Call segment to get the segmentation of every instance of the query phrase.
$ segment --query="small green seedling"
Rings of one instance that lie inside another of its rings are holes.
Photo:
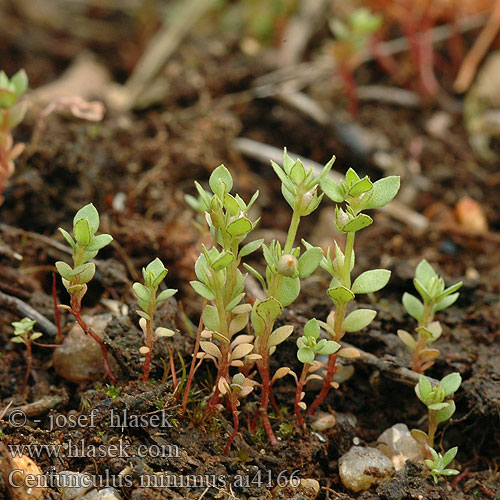
[[[304,365],[299,379],[295,376],[297,386],[295,400],[295,413],[300,426],[304,427],[304,422],[300,410],[306,410],[307,406],[303,399],[305,395],[303,389],[307,382],[315,378],[321,380],[320,376],[314,373],[317,369],[321,367],[320,363],[315,363],[315,359],[317,355],[330,355],[336,352],[341,348],[340,344],[332,340],[323,339],[319,339],[320,333],[320,323],[315,319],[310,319],[304,327],[303,335],[297,339],[297,358]]]
[[[414,285],[422,300],[409,293],[403,295],[402,302],[407,312],[418,321],[417,334],[416,340],[408,331],[398,329],[398,335],[402,342],[412,350],[412,369],[421,374],[432,365],[441,352],[437,349],[427,347],[440,337],[442,332],[441,324],[433,319],[436,313],[452,305],[457,299],[459,295],[457,291],[462,285],[462,281],[446,288],[443,278],[438,275],[426,260],[422,260],[418,265],[415,272]]]
[[[86,324],[81,315],[81,302],[87,291],[87,284],[94,276],[96,268],[91,260],[95,258],[100,250],[109,244],[113,238],[108,234],[96,235],[100,224],[98,211],[93,204],[88,204],[79,210],[76,214],[73,221],[73,232],[74,238],[62,228],[58,228],[72,249],[73,267],[66,263],[61,261],[56,262],[56,268],[62,278],[62,282],[70,296],[70,306],[60,305],[59,307],[69,311],[86,334],[90,335],[100,346],[103,357],[105,370],[112,383],[116,386],[116,379],[110,368],[107,348],[103,340]]]
[[[14,145],[12,134],[12,130],[21,123],[24,118],[27,107],[26,102],[19,99],[25,94],[28,87],[28,78],[24,70],[20,70],[13,76],[9,79],[4,71],[0,71],[0,205],[4,199],[2,197],[7,179],[14,173],[14,161],[23,151],[26,145],[19,143]]]
[[[459,471],[455,469],[448,469],[447,467],[454,459],[458,451],[458,447],[453,447],[444,454],[444,456],[440,453],[437,452],[432,448],[429,449],[432,459],[423,460],[429,469],[429,471],[434,480],[436,484],[439,482],[439,476],[448,476],[455,475],[459,474]]]
[[[15,343],[24,343],[26,347],[27,366],[22,388],[23,393],[26,388],[31,371],[33,361],[32,348],[33,342],[42,336],[42,333],[33,331],[33,327],[37,322],[26,317],[18,321],[13,322],[10,324],[14,327],[13,338],[10,340]]]
[[[178,291],[175,289],[168,289],[161,291],[158,295],[158,289],[168,273],[160,259],[156,258],[144,268],[142,270],[144,281],[144,285],[136,281],[133,285],[133,290],[136,296],[140,308],[137,312],[141,318],[139,321],[140,326],[144,334],[145,341],[143,346],[140,351],[145,357],[143,372],[143,382],[147,383],[149,377],[153,345],[155,338],[168,337],[174,336],[175,332],[163,327],[154,328],[154,314],[159,304],[172,297]]]
[[[356,295],[372,293],[380,290],[389,282],[390,270],[378,269],[366,271],[352,281],[351,275],[355,262],[354,244],[356,232],[372,224],[374,219],[364,213],[365,210],[383,207],[395,197],[399,189],[400,179],[396,176],[390,176],[372,183],[368,176],[361,178],[351,167],[346,174],[345,180],[338,182],[327,176],[321,181],[321,187],[326,196],[336,203],[334,225],[339,232],[347,235],[344,252],[335,241],[334,258],[329,249],[321,261],[321,267],[331,275],[331,281],[327,293],[335,305],[335,311],[330,314],[326,323],[319,323],[329,334],[331,340],[340,343],[346,332],[356,332],[368,326],[376,315],[375,311],[368,309],[357,309],[346,316],[349,303],[354,300]],[[342,349],[330,355],[322,389],[308,410],[309,415],[321,404],[332,386],[338,356],[350,358],[360,356],[352,349]],[[345,209],[339,204],[345,205]]]
[[[346,23],[337,18],[333,18],[330,22],[330,28],[336,39],[334,50],[334,54],[339,66],[340,75],[343,80],[346,92],[349,99],[349,110],[352,116],[356,116],[358,107],[358,100],[353,72],[356,67],[359,63],[360,57],[366,49],[369,43],[371,36],[380,28],[383,18],[381,14],[374,14],[365,8],[359,8],[351,12]]]
[[[425,442],[429,448],[433,448],[435,435],[439,424],[451,418],[454,413],[456,408],[454,402],[451,398],[458,389],[462,381],[460,374],[456,372],[444,377],[437,386],[433,386],[428,378],[420,374],[419,382],[415,387],[415,392],[420,401],[426,405],[428,409],[428,433],[416,429],[412,430],[412,434],[415,439],[420,442]]]

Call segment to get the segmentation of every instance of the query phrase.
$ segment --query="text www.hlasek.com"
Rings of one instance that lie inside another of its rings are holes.
[[[110,444],[103,444],[95,445],[86,443],[83,439],[78,442],[70,440],[61,444],[40,444],[18,445],[8,445],[8,449],[13,457],[19,457],[26,455],[32,458],[39,458],[44,455],[50,457],[73,458],[130,458],[135,457],[144,458],[148,457],[153,458],[165,457],[172,458],[180,458],[180,448],[176,445],[145,445],[133,446],[121,439],[114,443]]]

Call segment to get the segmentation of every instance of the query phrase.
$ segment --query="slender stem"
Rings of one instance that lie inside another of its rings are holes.
[[[295,240],[299,225],[300,221],[300,216],[298,212],[294,209],[288,232],[287,237],[283,251],[284,254],[289,254],[292,250]]]
[[[297,385],[295,397],[295,405],[294,403],[295,412],[298,422],[301,427],[305,428],[304,420],[301,414],[301,410],[299,404],[303,398],[301,396],[308,372],[311,365],[307,363],[303,367],[301,375],[298,381],[297,380]]]
[[[270,423],[268,413],[268,407],[270,398],[271,388],[269,368],[269,350],[267,347],[261,354],[263,359],[257,361],[257,365],[261,379],[261,398],[258,413],[260,415],[262,422],[270,443],[273,447],[278,443]]]
[[[228,455],[232,443],[238,432],[239,426],[239,418],[237,408],[237,395],[230,395],[230,404],[233,417],[234,428],[232,433],[228,440],[224,449],[224,455]]]
[[[22,392],[24,393],[26,390],[30,374],[31,374],[32,364],[33,359],[32,352],[31,340],[27,340],[25,345],[26,345],[27,364],[26,369],[25,376],[23,381]]]
[[[202,299],[201,313],[198,328],[192,360],[188,377],[184,391],[181,410],[180,417],[183,417],[186,411],[190,389],[193,381],[195,371],[195,367],[197,362],[197,356],[199,352],[200,346],[201,337],[201,333],[203,329],[203,313],[207,303],[206,299]]]
[[[428,436],[427,440],[429,447],[433,448],[434,446],[434,440],[435,434],[437,430],[437,425],[438,425],[436,420],[437,412],[432,410],[429,410],[428,423]]]
[[[178,381],[176,372],[175,368],[175,364],[174,360],[173,351],[169,345],[168,348],[170,363],[172,375],[173,383],[173,392],[175,393],[177,389],[178,385]]]
[[[312,415],[317,407],[322,404],[328,393],[331,387],[336,370],[336,366],[337,354],[330,354],[328,360],[327,371],[325,375],[324,382],[321,390],[309,408],[307,412],[308,415]]]

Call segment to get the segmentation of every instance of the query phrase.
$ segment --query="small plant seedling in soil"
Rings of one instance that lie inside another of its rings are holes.
[[[7,179],[14,173],[14,161],[24,150],[24,144],[19,143],[15,145],[13,144],[12,130],[21,123],[24,118],[26,111],[26,102],[19,99],[25,94],[28,87],[28,78],[24,70],[20,70],[9,79],[4,71],[0,71],[0,205],[3,200],[2,195],[4,191]]]
[[[450,306],[457,300],[459,295],[457,291],[462,285],[462,281],[446,288],[443,278],[438,275],[426,260],[422,260],[418,265],[415,272],[414,285],[422,300],[409,293],[403,295],[402,302],[407,312],[419,322],[416,329],[417,335],[416,339],[408,332],[404,330],[398,330],[398,335],[401,341],[412,350],[412,370],[422,373],[433,365],[440,353],[438,349],[427,347],[440,337],[442,332],[441,324],[433,319],[436,313]]]
[[[81,315],[81,302],[87,291],[87,283],[95,276],[95,264],[90,260],[95,258],[100,250],[109,244],[113,238],[107,234],[95,235],[100,225],[98,210],[92,204],[88,204],[79,210],[76,214],[73,221],[73,232],[74,238],[62,228],[58,228],[72,249],[73,267],[66,263],[61,261],[56,262],[56,268],[62,278],[62,282],[70,296],[70,306],[64,305],[58,307],[69,311],[86,334],[91,336],[100,346],[103,357],[105,370],[112,383],[116,386],[116,378],[112,372],[110,367],[107,348],[104,342],[86,323]]]
[[[449,450],[443,455],[437,452],[432,448],[429,449],[432,459],[425,459],[424,462],[429,469],[429,471],[434,480],[436,484],[439,482],[439,476],[448,476],[455,475],[459,474],[459,471],[455,469],[446,468],[454,459],[458,451],[458,447],[454,447]]]
[[[35,341],[42,336],[42,333],[33,331],[35,323],[37,322],[26,317],[18,321],[13,322],[10,324],[14,327],[12,342],[15,343],[24,343],[26,347],[27,366],[22,388],[22,392],[24,392],[27,386],[28,380],[30,375],[33,362],[32,345],[36,345],[42,347],[57,348],[57,345],[47,344],[40,344]]]
[[[140,310],[136,311],[141,318],[139,321],[140,326],[144,334],[145,341],[143,346],[140,351],[145,357],[143,372],[143,382],[147,383],[149,377],[153,346],[155,338],[170,337],[174,335],[175,331],[162,327],[158,327],[155,331],[154,322],[154,314],[159,304],[172,297],[178,291],[175,289],[168,289],[161,291],[158,295],[158,289],[168,272],[158,257],[142,269],[144,284],[137,282],[133,284],[133,290],[137,298]]]
[[[304,423],[300,409],[304,410],[307,408],[306,403],[302,401],[305,395],[303,389],[309,380],[316,378],[321,380],[320,376],[312,373],[321,367],[315,363],[316,355],[330,355],[338,351],[342,346],[333,340],[319,339],[320,333],[320,325],[316,319],[310,319],[304,327],[303,335],[297,339],[297,345],[298,349],[297,356],[298,360],[304,365],[299,379],[295,375],[297,386],[295,400],[295,413],[300,426],[304,428]]]
[[[360,8],[351,12],[346,24],[338,18],[331,19],[330,28],[337,41],[334,47],[334,54],[338,62],[340,73],[349,101],[349,111],[354,118],[357,115],[358,107],[358,99],[353,72],[354,68],[359,64],[359,57],[369,44],[370,37],[379,29],[382,23],[382,14],[372,14],[367,8]]]
[[[373,222],[372,218],[364,213],[364,210],[383,207],[395,197],[399,189],[400,179],[396,176],[389,176],[372,183],[368,176],[361,178],[351,167],[347,172],[345,179],[339,182],[327,177],[322,180],[321,187],[326,196],[336,203],[334,225],[340,233],[347,234],[344,252],[335,241],[334,258],[329,248],[321,263],[321,267],[331,275],[331,282],[327,293],[335,305],[335,309],[329,316],[326,323],[319,323],[330,334],[330,340],[340,343],[346,332],[356,332],[368,326],[376,315],[375,311],[368,309],[359,309],[347,314],[348,304],[354,300],[357,294],[367,294],[381,290],[389,281],[390,271],[383,269],[368,270],[352,281],[351,275],[355,262],[354,246],[356,233]],[[329,355],[328,365],[322,389],[308,410],[308,414],[312,414],[316,408],[322,403],[332,386],[337,387],[333,381],[338,356],[349,358],[360,356],[355,349],[341,349]],[[340,204],[345,204],[345,209],[341,208]]]
[[[427,434],[419,430],[412,430],[412,436],[420,442],[425,441],[431,449],[434,445],[434,440],[438,425],[447,420],[454,414],[456,408],[454,402],[451,398],[460,386],[462,380],[460,374],[456,372],[444,377],[437,386],[433,387],[429,379],[423,375],[420,376],[419,382],[415,387],[415,392],[420,401],[426,405],[428,409],[428,430]]]

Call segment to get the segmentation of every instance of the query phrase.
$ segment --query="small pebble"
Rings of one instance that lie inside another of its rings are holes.
[[[380,435],[377,441],[378,447],[385,455],[391,459],[397,471],[403,469],[407,460],[420,461],[424,459],[423,454],[418,442],[412,437],[411,433],[406,424],[398,423],[387,429]]]
[[[100,378],[105,374],[101,349],[97,342],[83,332],[79,325],[75,324],[65,338],[61,346],[54,350],[53,359],[55,371],[62,377],[72,382],[79,383],[89,380],[96,380]],[[102,337],[105,328],[112,316],[108,314],[104,314],[91,317],[83,317],[88,325],[98,336]]]
[[[323,432],[335,426],[335,416],[331,414],[327,413],[320,413],[311,425],[312,429],[318,432]]]
[[[88,493],[81,498],[81,500],[122,500],[122,498],[118,492],[114,488],[110,487],[100,490],[93,490]]]
[[[347,488],[355,492],[363,491],[390,478],[394,474],[395,470],[392,461],[379,450],[375,448],[367,448],[354,446],[345,454],[339,459],[339,472],[342,483]]]
[[[482,206],[476,201],[469,197],[465,196],[458,201],[455,207],[455,212],[457,220],[464,228],[469,230],[472,232],[488,232],[488,222]]]
[[[295,500],[299,499],[306,500],[315,500],[320,492],[320,486],[318,480],[307,478],[300,479],[300,483],[298,486],[290,484],[282,487],[276,485],[271,492],[271,496],[273,500]]]
[[[0,458],[0,469],[3,480],[10,494],[10,500],[41,500],[44,496],[44,488],[38,487],[29,487],[23,484],[23,478],[29,477],[38,478],[42,476],[42,472],[36,463],[27,456],[23,455],[19,457],[10,456],[8,461],[6,458]],[[18,470],[24,472],[12,472]],[[16,487],[11,484],[14,483]]]
[[[58,473],[58,478],[61,485],[60,490],[63,500],[72,500],[79,499],[87,492],[93,488],[93,479],[91,475],[86,473],[81,473],[69,471],[62,471]]]

